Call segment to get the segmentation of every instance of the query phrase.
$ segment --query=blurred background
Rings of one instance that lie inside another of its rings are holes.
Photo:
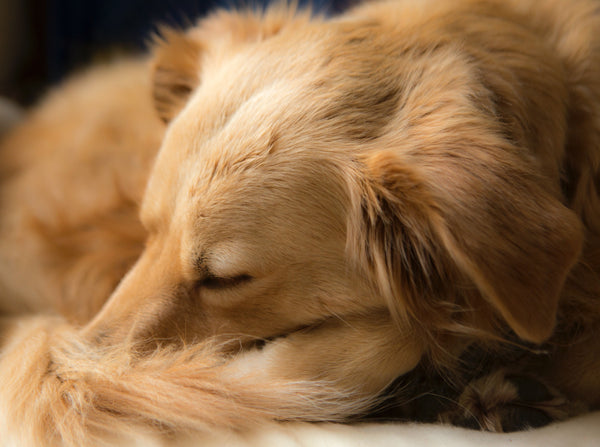
[[[109,58],[115,54],[143,52],[146,48],[148,40],[157,25],[164,24],[182,27],[194,22],[194,19],[217,7],[231,7],[237,0],[0,0],[0,97],[4,97],[23,105],[29,105],[45,92],[49,86],[55,84],[71,71],[94,62]],[[333,13],[344,9],[350,0],[299,0],[300,5],[310,3],[317,10]],[[264,5],[268,0],[242,1],[241,4]]]

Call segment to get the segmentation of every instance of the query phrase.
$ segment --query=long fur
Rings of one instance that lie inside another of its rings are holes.
[[[190,346],[182,350],[165,348],[143,357],[137,356],[135,347],[124,344],[107,348],[99,348],[90,344],[70,325],[54,317],[24,317],[19,320],[9,320],[3,329],[10,334],[10,343],[4,347],[0,367],[0,412],[4,443],[25,446],[51,446],[112,445],[134,439],[144,433],[156,436],[220,429],[243,430],[274,420],[313,420],[340,421],[373,405],[373,401],[362,398],[352,399],[347,393],[341,394],[333,385],[318,381],[302,382],[265,380],[258,371],[240,372],[235,363],[218,354],[212,343]]]

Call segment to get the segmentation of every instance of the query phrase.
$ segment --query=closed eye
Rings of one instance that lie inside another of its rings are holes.
[[[221,277],[210,275],[206,277],[199,281],[196,285],[198,288],[202,288],[212,290],[218,290],[234,288],[247,283],[253,280],[252,276],[245,274],[229,277]]]

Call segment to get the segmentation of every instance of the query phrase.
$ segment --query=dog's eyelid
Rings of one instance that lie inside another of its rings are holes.
[[[205,289],[214,290],[233,288],[249,282],[254,279],[251,275],[243,274],[232,276],[225,277],[219,276],[209,273],[204,278],[200,280],[196,283],[196,287]]]

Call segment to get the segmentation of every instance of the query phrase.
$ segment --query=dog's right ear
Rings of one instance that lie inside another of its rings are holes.
[[[579,218],[542,185],[524,158],[516,157],[502,147],[503,142],[497,138],[490,147],[458,146],[460,153],[449,146],[442,155],[435,153],[421,154],[419,162],[390,150],[379,150],[364,159],[366,176],[354,195],[348,235],[349,252],[373,279],[397,321],[429,321],[431,326],[446,324],[445,320],[459,315],[461,331],[468,325],[474,328],[497,325],[502,319],[522,340],[542,344],[554,330],[561,291],[567,275],[580,253],[583,235]],[[478,152],[487,149],[485,163],[476,164]],[[425,169],[426,165],[435,167],[435,176]]]
[[[280,33],[283,28],[294,24],[305,23],[311,19],[312,13],[309,9],[300,11],[292,4],[277,3],[263,11],[218,11],[201,20],[196,26],[184,32],[165,27],[160,29],[154,45],[153,82],[153,95],[155,107],[161,119],[167,123],[175,117],[186,103],[191,93],[201,82],[201,65],[204,58],[211,55],[219,58],[242,44],[261,41]]]

